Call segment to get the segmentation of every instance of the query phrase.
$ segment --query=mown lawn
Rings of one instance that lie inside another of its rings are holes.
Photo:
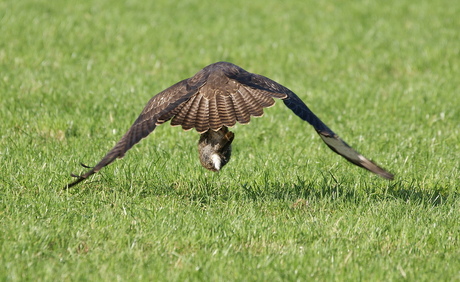
[[[460,87],[460,2],[450,1],[297,1],[110,1],[100,0],[75,3],[71,1],[9,0],[0,3],[0,281],[102,280],[277,281],[333,280],[362,281],[447,281],[460,280]],[[80,162],[94,166],[127,130],[151,96],[216,61],[228,61],[278,81],[298,94],[324,122],[356,149],[397,175],[394,181],[387,181],[352,165],[329,150],[307,123],[303,122],[280,102],[249,124],[234,126],[235,137],[232,161],[219,173],[208,172],[200,166],[196,148],[198,133],[162,125],[125,156],[79,186],[63,192],[62,187],[72,180],[69,173],[83,173]]]

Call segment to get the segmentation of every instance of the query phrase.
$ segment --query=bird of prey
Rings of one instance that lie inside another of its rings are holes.
[[[234,64],[226,62],[218,62],[205,67],[192,77],[181,81],[168,88],[151,98],[137,119],[121,139],[102,159],[95,167],[82,166],[91,169],[82,175],[72,175],[76,180],[66,186],[66,188],[76,185],[109,164],[118,158],[122,158],[130,148],[148,135],[159,125],[171,120],[171,126],[181,126],[185,131],[194,128],[201,134],[198,145],[200,161],[205,168],[214,171],[218,171],[229,162],[231,154],[231,144],[235,135],[227,129],[237,123],[248,124],[251,116],[259,117],[263,115],[263,108],[272,106],[275,102],[273,98],[282,99],[285,105],[299,117],[313,126],[316,131],[329,148],[355,165],[362,167],[384,178],[392,180],[393,175],[366,158],[352,148],[322,122],[305,104],[297,95],[287,88],[272,80],[261,75],[251,73]]]

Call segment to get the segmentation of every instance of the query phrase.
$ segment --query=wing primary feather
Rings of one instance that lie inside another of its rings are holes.
[[[394,180],[394,175],[388,172],[379,166],[356,151],[345,142],[338,137],[328,136],[322,135],[320,132],[320,136],[329,148],[338,154],[342,156],[350,162],[356,165],[366,169],[382,177],[390,180]]]
[[[394,180],[394,175],[388,172],[356,151],[340,138],[319,119],[303,102],[299,97],[292,92],[290,92],[287,98],[283,100],[286,106],[292,110],[295,114],[312,125],[329,148],[346,159],[350,162],[356,165],[364,168],[382,177],[390,180]]]

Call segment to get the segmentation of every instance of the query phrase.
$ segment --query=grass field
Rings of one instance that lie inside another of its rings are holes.
[[[8,0],[0,2],[0,281],[168,280],[173,281],[303,281],[307,280],[331,281],[460,281],[460,31],[460,1],[327,1],[206,1],[120,1],[96,0],[72,5],[72,1]],[[71,180],[70,173],[83,173],[80,162],[95,165],[131,125],[150,97],[174,83],[195,74],[201,68],[216,61],[228,61],[278,81],[298,94],[324,122],[356,149],[397,175],[392,183],[352,165],[329,150],[307,123],[303,122],[280,102],[247,125],[236,125],[233,158],[220,173],[208,172],[200,166],[196,146],[199,134],[164,125],[132,149],[125,158],[112,164],[89,180],[65,192],[61,188]]]

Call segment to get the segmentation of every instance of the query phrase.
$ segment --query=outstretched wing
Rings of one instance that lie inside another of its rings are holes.
[[[298,116],[312,125],[325,143],[335,152],[354,164],[364,168],[384,178],[392,180],[393,179],[393,175],[363,156],[352,148],[322,122],[305,104],[297,95],[287,88],[268,78],[260,75],[250,73],[240,68],[237,70],[228,69],[231,70],[226,73],[228,77],[237,81],[253,92],[272,92],[286,95],[283,99],[285,105],[289,108]]]
[[[112,148],[98,164],[86,173],[82,175],[72,175],[78,178],[73,182],[67,185],[65,188],[71,187],[79,183],[109,164],[118,158],[122,158],[129,149],[152,132],[158,125],[168,121],[171,117],[175,109],[179,107],[192,96],[197,93],[199,88],[203,81],[190,81],[190,79],[186,79],[166,89],[153,97],[147,104],[139,116],[130,128],[117,144]]]

